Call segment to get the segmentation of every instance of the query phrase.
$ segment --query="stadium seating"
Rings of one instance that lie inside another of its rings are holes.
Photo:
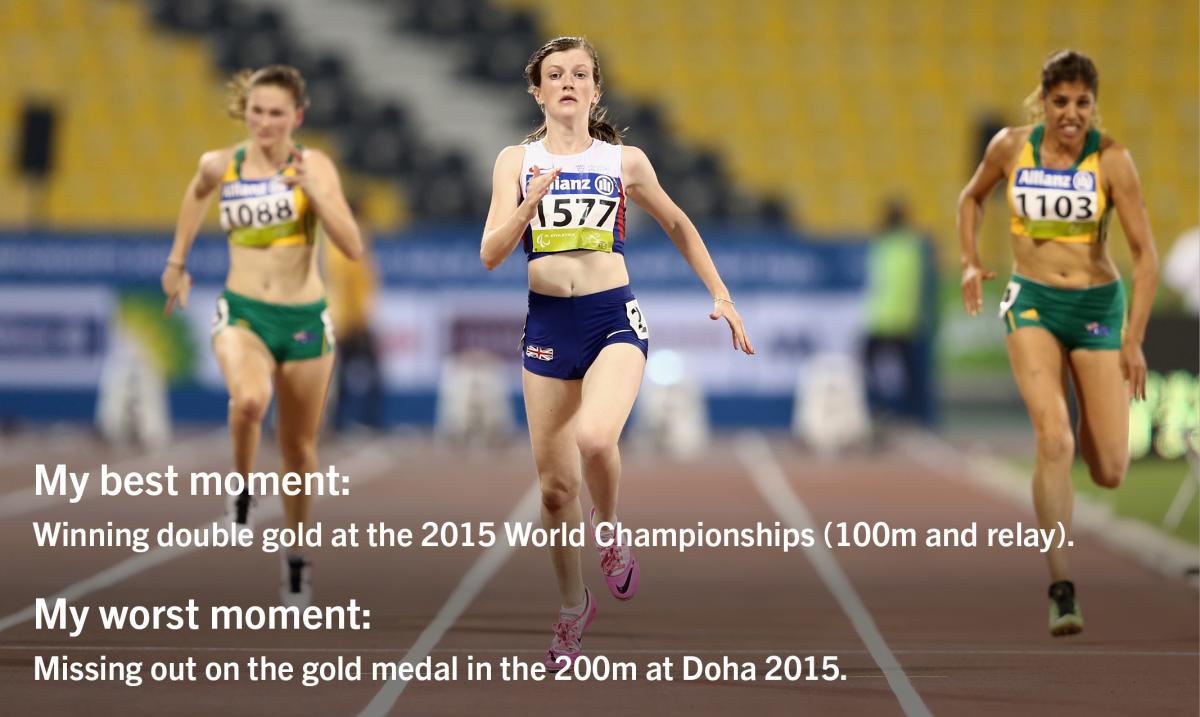
[[[1196,55],[1198,23],[1196,3],[1065,0],[1055,4],[1052,18],[1036,0],[985,0],[966,4],[949,0],[856,0],[832,2],[642,0],[494,0],[498,5],[537,16],[542,36],[585,33],[598,48],[612,87],[633,99],[660,106],[667,131],[685,142],[714,149],[740,187],[786,197],[794,223],[820,232],[871,231],[885,198],[898,194],[911,200],[916,220],[952,246],[956,196],[980,157],[979,125],[991,115],[1010,125],[1025,122],[1021,102],[1036,86],[1042,61],[1053,50],[1072,46],[1093,56],[1101,73],[1100,107],[1107,130],[1128,147],[1137,161],[1160,248],[1197,221],[1199,104]],[[989,222],[989,231],[1001,238],[1002,226]]]
[[[56,117],[53,169],[42,189],[20,176],[13,161],[0,161],[0,190],[8,199],[0,204],[0,225],[32,225],[64,229],[159,230],[173,225],[184,189],[203,150],[233,144],[245,135],[241,126],[224,115],[226,72],[214,64],[210,45],[201,37],[165,31],[153,22],[148,4],[139,0],[47,0],[46,2],[3,2],[6,21],[0,24],[0,82],[7,90],[0,95],[0,136],[10,148],[19,142],[21,112],[28,102],[52,106]],[[392,180],[348,175],[343,181],[360,196],[379,225],[394,226],[407,218],[406,202]],[[310,70],[310,91],[315,100],[308,124],[326,128],[344,120],[335,114],[351,104],[330,99],[323,80],[336,72],[336,59],[320,57]],[[160,3],[183,12],[197,25],[210,19],[204,13],[234,6],[208,0],[183,3]],[[341,148],[328,133],[305,128],[299,137],[339,158]]]
[[[1196,5],[1157,0],[1133,5],[1112,1],[1063,0],[1052,22],[1029,22],[1042,10],[1035,0],[960,2],[949,0],[854,0],[850,2],[615,0],[599,4],[570,0],[353,0],[386,9],[396,28],[454,41],[452,56],[478,81],[512,85],[531,50],[552,34],[587,34],[597,45],[609,85],[605,100],[618,124],[630,126],[628,141],[646,149],[670,193],[698,220],[781,220],[815,233],[857,233],[873,229],[885,198],[907,197],[917,222],[952,246],[954,199],[979,157],[984,123],[1022,123],[1021,101],[1035,86],[1040,63],[1050,50],[1071,45],[1092,54],[1101,70],[1100,106],[1106,129],[1130,148],[1138,164],[1160,249],[1197,220],[1199,111]],[[242,128],[223,118],[223,81],[232,69],[281,60],[297,64],[309,79],[314,102],[301,138],[335,155],[378,223],[391,228],[408,219],[478,218],[486,209],[488,184],[458,152],[429,153],[403,102],[367,100],[345,71],[343,57],[309,49],[277,10],[249,0],[6,0],[1,31],[0,139],[18,145],[22,110],[30,103],[48,104],[57,111],[55,170],[43,187],[20,176],[13,161],[0,162],[0,224],[82,228],[159,228],[173,224],[181,193],[201,150],[238,141]],[[984,244],[996,256],[1003,254],[1002,223],[988,222]],[[439,186],[467,187],[466,191],[438,192]]]

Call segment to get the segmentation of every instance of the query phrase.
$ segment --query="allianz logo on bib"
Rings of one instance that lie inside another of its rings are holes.
[[[550,189],[553,194],[599,194],[605,196],[614,196],[617,192],[617,182],[612,176],[596,173],[573,173],[563,172],[556,179]],[[526,186],[532,177],[530,173],[526,178]]]
[[[1072,180],[1072,186],[1076,191],[1085,192],[1090,192],[1095,190],[1095,182],[1094,175],[1090,172],[1081,171],[1076,173]]]
[[[1095,190],[1095,178],[1093,173],[1089,171],[1061,170],[1034,168],[1027,168],[1019,170],[1015,184],[1019,187],[1034,187],[1052,189],[1074,190],[1081,192],[1090,192]]]
[[[595,187],[597,192],[607,196],[611,196],[616,193],[616,184],[612,177],[605,175],[597,175],[595,181]]]
[[[273,177],[262,180],[239,180],[223,184],[221,190],[221,200],[263,197],[289,191],[287,185]]]

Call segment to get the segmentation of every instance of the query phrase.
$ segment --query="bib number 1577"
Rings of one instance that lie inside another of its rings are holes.
[[[592,215],[598,212],[598,220],[592,226],[604,228],[618,204],[618,200],[608,199],[600,199],[585,196],[576,198],[568,197],[548,197],[538,204],[537,209],[539,226],[547,227],[587,226]],[[547,222],[547,211],[549,212],[551,221]]]

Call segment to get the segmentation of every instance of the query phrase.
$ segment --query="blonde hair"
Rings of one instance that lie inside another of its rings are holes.
[[[297,109],[305,109],[309,104],[305,80],[297,69],[289,65],[273,64],[256,70],[242,69],[235,73],[227,84],[228,92],[226,110],[230,117],[236,120],[244,120],[248,95],[252,88],[262,86],[275,86],[290,91]]]
[[[602,77],[597,52],[587,39],[581,36],[562,36],[549,41],[531,55],[525,69],[525,74],[530,95],[541,83],[541,64],[547,56],[555,52],[581,48],[588,52],[593,62],[593,79],[596,85],[598,96],[602,88]],[[614,144],[620,144],[625,130],[619,129],[607,119],[607,109],[597,102],[590,107],[588,132],[591,137]],[[544,121],[524,138],[525,143],[536,141],[545,137],[547,132],[546,122]]]

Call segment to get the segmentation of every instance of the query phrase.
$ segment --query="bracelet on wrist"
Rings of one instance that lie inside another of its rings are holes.
[[[181,260],[176,260],[168,259],[165,264],[169,267],[173,267],[181,269],[185,269],[185,262]]]
[[[735,301],[730,298],[713,297],[714,303],[727,303],[731,305],[735,305]]]

